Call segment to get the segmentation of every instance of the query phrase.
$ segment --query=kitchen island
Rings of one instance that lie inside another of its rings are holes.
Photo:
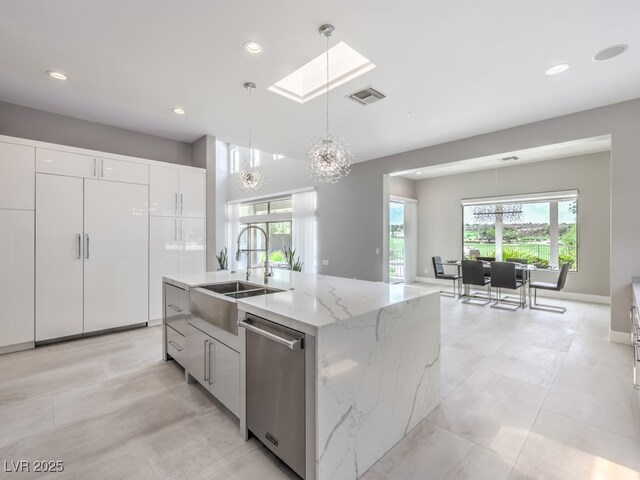
[[[361,475],[427,415],[440,402],[440,293],[434,288],[421,288],[286,271],[277,271],[268,281],[268,286],[282,291],[236,300],[239,319],[255,316],[304,334],[305,360],[305,441],[306,459],[302,474],[307,479],[355,479]],[[247,437],[247,376],[247,333],[243,327],[237,330],[237,342],[231,338],[218,340],[238,351],[240,369],[238,414],[242,436]],[[166,276],[164,282],[185,292],[204,286],[244,280],[245,272],[234,273],[224,271],[199,274]],[[262,275],[254,274],[249,282],[262,286]],[[278,454],[278,442],[271,440],[273,446],[261,439],[270,449]],[[195,376],[190,370],[189,361],[184,361],[187,376]],[[187,322],[202,322],[187,315]],[[187,351],[187,358],[191,358],[193,352]]]

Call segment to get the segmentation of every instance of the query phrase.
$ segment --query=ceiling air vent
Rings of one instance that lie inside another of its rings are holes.
[[[362,105],[369,105],[385,98],[387,96],[370,86],[346,96],[350,99]]]
[[[515,161],[519,159],[517,156],[507,156],[509,157],[504,157],[499,160],[502,162],[506,162]]]

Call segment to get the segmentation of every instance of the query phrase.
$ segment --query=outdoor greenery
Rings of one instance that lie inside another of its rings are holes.
[[[279,250],[276,250],[269,255],[269,258],[270,262],[281,263],[287,262],[285,256],[283,252]]]

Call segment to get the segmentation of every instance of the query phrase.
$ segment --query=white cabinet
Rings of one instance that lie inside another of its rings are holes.
[[[34,194],[35,148],[26,146],[6,143],[0,143],[0,209],[11,209],[34,210]]]
[[[204,218],[206,210],[206,174],[200,171],[168,167],[150,166],[150,215],[155,216],[175,216],[195,218]]]
[[[36,172],[78,177],[91,178],[98,178],[98,159],[92,156],[54,150],[36,148]]]
[[[150,266],[149,321],[155,321],[162,318],[162,279],[163,275],[198,273],[206,271],[205,213],[206,209],[205,172],[194,169],[152,165],[149,172],[150,252]]]
[[[188,373],[209,391],[235,415],[239,417],[240,399],[240,362],[239,353],[212,337],[189,324],[187,334],[187,367]]]
[[[6,210],[0,209],[0,301],[1,306],[0,322],[0,348],[34,341],[34,257],[33,253],[34,243],[34,212],[25,210]]]
[[[36,174],[36,342],[146,322],[148,318],[148,186],[44,174]]]
[[[40,341],[82,334],[83,327],[83,179],[56,175],[36,174],[36,330],[35,340]]]
[[[145,164],[67,152],[36,148],[36,172],[104,180],[149,185],[149,166]]]
[[[148,185],[149,181],[149,169],[148,165],[141,164],[130,162],[103,158],[99,158],[99,178],[105,180],[130,183],[134,183]]]
[[[155,216],[178,216],[179,192],[179,170],[175,168],[155,166],[151,166],[149,174],[150,202],[150,215]]]
[[[206,174],[192,171],[181,170],[179,177],[180,211],[180,215],[185,217],[200,218],[204,218],[206,209]]]
[[[140,185],[86,179],[84,187],[85,196],[84,205],[85,256],[84,267],[84,333],[148,322],[148,212],[147,207],[148,187]]]
[[[162,280],[164,275],[176,274],[180,273],[180,244],[178,240],[179,227],[178,225],[179,219],[168,217],[149,217],[149,232],[150,236],[149,249],[149,256],[150,260],[149,269],[149,320],[152,321],[162,318]]]
[[[205,220],[196,218],[160,217],[149,217],[150,244],[149,295],[149,321],[155,321],[162,318],[162,280],[164,275],[192,273],[202,273],[206,271]]]

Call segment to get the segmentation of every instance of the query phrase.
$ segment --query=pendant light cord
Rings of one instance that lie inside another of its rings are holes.
[[[249,163],[249,168],[253,167],[254,162],[253,160],[252,137],[252,93],[253,87],[248,87],[249,93],[249,148],[250,152]]]
[[[327,45],[326,50],[326,126],[327,134],[329,134],[329,35],[326,38]]]

